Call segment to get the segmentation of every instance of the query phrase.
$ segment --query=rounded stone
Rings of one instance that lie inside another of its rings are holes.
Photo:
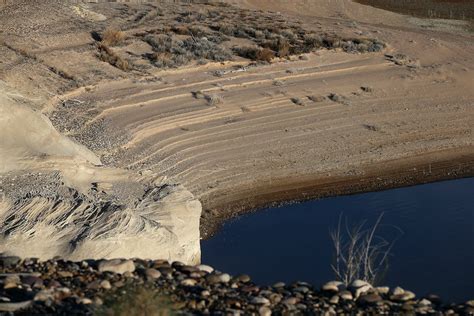
[[[28,276],[22,277],[22,283],[25,284],[26,284],[34,288],[40,288],[44,286],[43,284],[43,280],[41,278],[34,276],[30,275]]]
[[[194,279],[189,279],[189,278],[187,279],[183,279],[185,280],[181,281],[181,285],[183,286],[187,286],[191,287],[196,285],[197,283],[198,282]]]
[[[299,300],[297,298],[293,297],[289,297],[282,301],[283,304],[289,305],[293,305],[297,304]]]
[[[381,287],[376,287],[375,289],[378,293],[382,295],[386,295],[390,292],[390,288],[386,286],[379,286]]]
[[[79,301],[80,304],[89,305],[93,303],[93,301],[91,299],[87,298],[81,298]]]
[[[215,274],[208,274],[206,277],[206,281],[210,284],[215,284],[220,282],[220,280],[219,275]]]
[[[148,279],[157,279],[161,277],[161,272],[155,269],[151,268],[145,270],[145,274]]]
[[[234,278],[235,280],[239,282],[246,283],[250,282],[251,280],[250,276],[246,275],[247,274],[243,274],[241,275],[240,275]]]
[[[333,295],[335,296],[332,296],[330,300],[328,301],[332,304],[337,305],[339,303],[340,297],[337,295]]]
[[[404,302],[409,301],[415,298],[416,297],[415,293],[414,293],[410,291],[405,291],[401,294],[395,294],[391,296],[390,297],[391,300],[400,302]]]
[[[369,284],[367,284],[355,289],[354,294],[355,297],[357,298],[361,295],[365,293],[366,293],[372,289],[372,286]]]
[[[270,303],[270,302],[267,298],[261,297],[253,297],[251,301],[252,304],[263,305],[269,305]]]
[[[73,276],[72,272],[68,271],[58,271],[57,273],[59,277],[65,278],[72,277],[73,277]]]
[[[112,287],[109,281],[107,280],[102,280],[100,283],[100,287],[107,290],[111,289]]]
[[[161,267],[157,269],[159,270],[159,272],[163,275],[168,276],[172,275],[174,271],[174,269],[170,267]]]
[[[263,306],[259,308],[259,315],[262,316],[271,316],[272,314],[272,313],[271,309],[265,306]]]
[[[375,293],[369,293],[371,294],[366,294],[359,297],[358,302],[363,305],[374,305],[381,301],[382,301],[382,297]]]
[[[219,281],[223,283],[227,283],[230,282],[231,278],[229,274],[225,273],[219,275]]]
[[[361,280],[357,279],[359,280],[355,280],[351,283],[350,287],[353,288],[358,288],[369,285],[370,286],[371,286],[370,283],[369,283],[365,281]]]
[[[420,300],[418,304],[422,306],[428,306],[432,305],[431,301],[427,300],[429,299],[423,298],[424,299]]]
[[[131,260],[111,259],[113,260],[103,260],[99,263],[98,268],[99,272],[111,272],[119,274],[123,274],[127,272],[131,273],[135,271],[135,265],[133,261]]]
[[[353,300],[353,296],[351,292],[346,290],[341,292],[340,291],[339,296],[344,300]]]
[[[322,289],[323,291],[338,292],[342,289],[344,288],[344,284],[342,282],[338,281],[332,281],[325,283],[322,287]]]
[[[211,266],[202,264],[195,267],[201,271],[208,272],[206,273],[211,273],[215,270]]]
[[[279,294],[275,293],[271,293],[268,297],[270,300],[272,304],[277,304],[282,301],[282,296]]]
[[[43,290],[39,292],[34,296],[34,301],[39,301],[43,302],[47,301],[47,300],[52,298],[52,295],[51,291]]]
[[[393,289],[392,294],[395,295],[400,295],[404,293],[405,292],[403,288],[399,287],[397,287]]]

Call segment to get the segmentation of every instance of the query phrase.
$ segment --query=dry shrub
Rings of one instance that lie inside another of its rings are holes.
[[[264,61],[270,63],[275,56],[275,53],[271,50],[267,48],[263,48],[256,53],[256,57],[255,60],[260,61]]]
[[[310,101],[315,102],[315,103],[324,101],[326,98],[324,96],[318,95],[309,95],[311,96],[307,96],[307,97]]]
[[[291,100],[291,102],[297,105],[304,106],[304,102],[299,98],[297,97],[293,97],[289,100]]]
[[[125,38],[125,33],[119,30],[113,29],[107,29],[104,33],[101,38],[101,42],[105,45],[110,46],[115,46],[121,43]]]
[[[111,65],[124,71],[128,71],[129,69],[129,65],[128,61],[125,60],[119,56],[110,48],[102,43],[101,43],[97,45],[99,53],[98,58],[103,61],[107,62]]]
[[[278,43],[277,51],[278,53],[278,57],[282,58],[284,57],[288,57],[290,53],[290,44],[285,40],[279,40]]]
[[[173,26],[171,30],[175,33],[179,35],[188,35],[190,34],[190,30],[189,29],[187,26]]]
[[[215,94],[211,94],[211,95],[206,94],[204,97],[208,104],[208,105],[213,106],[223,103],[223,97],[219,95]]]

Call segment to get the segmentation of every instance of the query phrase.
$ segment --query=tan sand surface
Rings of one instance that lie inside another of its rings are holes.
[[[9,19],[5,24],[6,33],[0,78],[30,101],[20,110],[29,113],[36,108],[34,120],[49,129],[39,134],[52,142],[44,146],[33,138],[34,133],[0,120],[3,130],[18,137],[18,141],[7,142],[8,152],[3,149],[1,167],[6,170],[35,168],[35,164],[46,166],[38,159],[46,154],[55,156],[50,171],[57,169],[66,180],[72,168],[63,161],[78,161],[95,170],[105,187],[127,187],[125,180],[110,181],[111,174],[126,174],[134,185],[153,186],[153,179],[167,178],[166,183],[176,183],[184,192],[176,200],[192,204],[191,211],[181,213],[192,218],[192,228],[176,225],[175,237],[193,231],[179,242],[194,244],[183,258],[196,258],[200,207],[194,197],[202,203],[201,236],[208,237],[222,220],[259,206],[282,201],[372,190],[456,177],[473,175],[474,147],[473,127],[474,123],[474,47],[473,34],[464,29],[464,23],[434,22],[428,28],[418,20],[343,0],[286,1],[282,0],[240,0],[230,2],[249,9],[278,12],[282,19],[296,19],[306,27],[352,36],[378,38],[388,44],[383,53],[351,54],[338,50],[321,50],[288,60],[276,59],[270,64],[248,67],[249,61],[241,60],[166,70],[152,69],[146,75],[122,71],[94,58],[85,23],[99,23],[92,11],[107,17],[109,12],[103,7],[87,4],[88,14],[78,14],[77,9],[59,10],[58,19],[67,19],[70,27],[63,30],[63,34],[31,35],[34,45],[22,38]],[[153,220],[165,207],[141,209],[131,206],[143,193],[122,193],[109,193],[127,210],[124,214],[145,212]],[[84,192],[96,181],[88,178],[86,187],[72,181],[65,185]],[[195,96],[197,92],[218,97],[214,104]],[[120,253],[125,255],[127,246],[134,250],[136,241],[132,238],[125,243]],[[13,207],[3,201],[3,214],[11,214]],[[143,256],[157,250],[159,246],[134,253]],[[145,231],[144,241],[162,238]],[[53,41],[56,36],[71,38],[67,43]],[[91,241],[82,249],[100,249]],[[3,101],[0,110],[10,112],[9,106]],[[80,87],[71,84],[71,76],[80,81]],[[7,7],[11,17],[19,12]],[[23,207],[17,212],[28,213],[28,209]],[[171,217],[175,211],[171,208],[166,210]],[[37,203],[34,197],[24,203]],[[74,171],[69,178],[80,178]],[[127,32],[143,31],[132,27]],[[167,250],[177,245],[171,241]],[[3,132],[1,142],[8,141]],[[139,177],[147,173],[147,181]]]

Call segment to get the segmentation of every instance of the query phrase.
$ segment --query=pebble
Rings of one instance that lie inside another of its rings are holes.
[[[367,284],[355,289],[354,294],[355,298],[357,298],[361,295],[365,293],[366,293],[372,289],[372,286],[369,284]]]
[[[19,302],[9,303],[0,303],[0,312],[14,312],[19,311],[23,309],[25,309],[31,306],[32,305],[32,301],[30,300],[28,301]]]
[[[12,284],[17,288],[7,289],[0,287],[0,312],[5,309],[16,308],[13,304],[34,298],[23,314],[39,313],[44,315],[53,310],[59,314],[91,314],[112,295],[129,292],[129,286],[140,287],[146,283],[150,287],[162,290],[179,303],[184,314],[210,314],[269,315],[274,314],[283,315],[318,314],[322,315],[351,314],[431,314],[441,315],[451,308],[454,314],[465,315],[474,311],[474,301],[470,301],[465,304],[438,305],[429,298],[415,300],[415,293],[400,288],[391,290],[386,287],[373,288],[370,284],[362,281],[354,282],[347,289],[339,282],[335,281],[329,282],[322,286],[322,292],[316,291],[309,283],[297,282],[288,286],[281,282],[270,287],[253,284],[248,275],[240,275],[233,278],[228,274],[194,267],[175,262],[171,265],[166,261],[129,260],[134,264],[125,270],[122,266],[127,259],[97,261],[88,260],[86,264],[60,260],[34,263],[23,261],[17,266],[3,269],[0,275],[0,285]],[[114,273],[98,273],[112,270],[103,262],[112,263]],[[132,274],[135,269],[138,273]],[[360,292],[368,288],[366,292]]]
[[[288,298],[282,301],[282,303],[289,305],[293,305],[297,304],[299,300],[298,299],[294,297],[289,297],[291,298]]]
[[[197,283],[198,282],[194,279],[183,279],[185,280],[181,281],[181,285],[184,286],[191,286],[191,287],[196,285]]]
[[[351,289],[352,288],[358,288],[363,287],[369,285],[369,286],[371,285],[367,282],[359,279],[354,281],[350,284]]]
[[[195,267],[201,271],[207,272],[208,273],[212,273],[214,271],[213,267],[212,267],[208,265],[206,265],[202,264]]]
[[[265,305],[269,305],[270,303],[270,302],[267,298],[261,297],[253,297],[251,301],[252,304]]]
[[[337,295],[333,295],[335,296],[332,296],[329,302],[332,304],[337,305],[339,303],[340,297]]]
[[[51,291],[47,290],[43,290],[39,292],[34,296],[34,301],[41,301],[43,302],[53,298],[52,293]]]
[[[306,293],[309,292],[309,288],[302,286],[300,287],[296,287],[294,290],[294,291],[302,293]]]
[[[231,279],[230,275],[226,273],[224,273],[219,275],[219,281],[223,283],[228,283]]]
[[[341,290],[345,288],[344,284],[342,282],[338,281],[331,281],[326,283],[322,286],[322,290],[325,291],[339,292]]]
[[[339,296],[344,300],[353,300],[353,296],[351,292],[346,290],[341,292],[340,291]]]
[[[65,278],[69,277],[73,277],[73,274],[69,271],[58,271],[57,273],[60,277]]]
[[[364,305],[373,305],[383,300],[378,294],[374,293],[369,293],[371,294],[366,294],[359,297],[358,302]]]
[[[81,298],[79,301],[80,304],[89,305],[93,303],[93,301],[91,299],[87,298]]]
[[[382,287],[376,287],[375,289],[378,293],[382,295],[386,295],[390,292],[390,288],[385,286],[380,286]]]
[[[21,283],[20,278],[18,275],[12,274],[13,275],[8,275],[4,280],[4,284],[3,288],[6,289],[15,288]]]
[[[251,281],[251,280],[250,276],[246,275],[247,274],[243,274],[241,275],[240,275],[234,278],[234,280],[238,282],[247,283]]]
[[[158,270],[162,275],[166,276],[170,276],[172,275],[174,271],[173,268],[164,266],[165,267],[159,267]]]
[[[265,306],[263,306],[259,308],[259,315],[262,316],[271,316],[272,314],[272,313],[271,309]]]
[[[428,301],[430,300],[423,298],[425,299],[420,300],[418,304],[424,306],[428,306],[432,305],[431,301]]]
[[[100,283],[100,287],[107,290],[111,289],[112,287],[109,281],[107,280],[102,280]]]
[[[145,270],[145,274],[148,279],[157,279],[161,277],[161,272],[155,269],[151,268]]]
[[[99,264],[97,269],[101,272],[111,272],[119,274],[123,274],[127,272],[131,272],[130,273],[135,271],[135,265],[133,261],[131,260],[113,259],[111,260],[102,260]]]
[[[405,292],[401,287],[397,287],[393,289],[392,294],[395,295],[400,295],[404,293]]]
[[[409,291],[405,291],[401,294],[395,294],[391,296],[390,297],[391,300],[396,301],[405,302],[414,299],[416,296],[413,292]]]

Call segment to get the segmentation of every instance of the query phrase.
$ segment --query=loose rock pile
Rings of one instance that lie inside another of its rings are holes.
[[[474,300],[461,304],[442,304],[441,300],[435,296],[418,299],[413,292],[401,288],[375,287],[364,281],[357,280],[347,287],[340,282],[334,281],[326,283],[319,290],[304,282],[297,282],[290,285],[279,283],[269,286],[260,286],[253,283],[248,275],[242,275],[233,277],[226,273],[221,273],[206,265],[190,266],[177,262],[171,264],[163,260],[88,260],[80,262],[73,262],[57,259],[41,262],[36,259],[22,259],[12,256],[2,256],[0,260],[0,313],[14,313],[20,315],[47,314],[90,315],[99,310],[109,298],[118,295],[133,287],[145,287],[159,292],[176,302],[180,302],[180,312],[203,314],[256,314],[263,315],[297,313],[312,314],[356,314],[360,312],[372,314],[456,314],[467,315],[474,314]]]

